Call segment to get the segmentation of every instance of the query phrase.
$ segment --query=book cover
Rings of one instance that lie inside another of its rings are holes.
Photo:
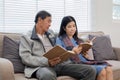
[[[48,59],[52,59],[56,57],[60,57],[61,58],[61,62],[62,62],[66,60],[72,56],[76,54],[72,51],[68,51],[60,46],[57,45],[54,47],[53,48],[43,55],[44,56],[48,58]]]

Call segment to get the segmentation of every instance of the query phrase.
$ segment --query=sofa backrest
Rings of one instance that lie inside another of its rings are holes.
[[[79,34],[77,35],[90,35],[88,34],[95,35],[104,35],[104,32],[100,31],[88,31],[84,32],[78,32]]]
[[[3,40],[4,36],[8,36],[9,37],[17,40],[20,39],[21,34],[17,33],[12,33],[0,32],[0,58],[2,56],[2,52],[3,44]],[[78,35],[79,37],[90,34],[101,35],[105,34],[101,31],[96,31],[98,32],[79,32]]]
[[[80,32],[78,33],[78,37],[81,37],[79,38],[86,36],[87,37],[89,35],[103,35],[105,34],[101,31],[96,31],[98,32]]]
[[[16,33],[10,33],[0,32],[0,57],[2,57],[3,42],[4,36],[7,36],[14,39],[19,40],[21,35],[22,34]]]

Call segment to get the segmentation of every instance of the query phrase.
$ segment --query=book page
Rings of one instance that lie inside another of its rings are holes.
[[[82,52],[84,53],[90,49],[92,47],[93,43],[93,42],[96,38],[97,37],[93,37],[91,40],[88,41],[90,42],[86,42],[79,44],[79,47],[82,47]]]
[[[46,53],[42,56],[44,56],[48,58],[48,59],[52,59],[56,57],[60,57],[58,56],[63,55],[64,51],[65,52],[67,51],[63,48],[59,46],[56,46],[54,47]]]
[[[85,52],[89,50],[92,46],[91,44],[87,43],[83,43],[78,46],[82,46],[82,52]]]
[[[53,47],[53,48],[43,55],[44,56],[48,58],[48,59],[52,59],[58,57],[62,58],[61,59],[61,63],[62,62],[66,60],[71,56],[75,54],[74,53],[73,51],[68,51],[60,46],[56,45],[58,46]]]
[[[70,57],[75,55],[75,52],[73,51],[68,51],[66,52],[62,55],[60,56],[61,60],[61,62],[65,61],[70,58]]]

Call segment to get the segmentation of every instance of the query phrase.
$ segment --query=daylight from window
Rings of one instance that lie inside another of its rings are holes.
[[[120,20],[120,0],[113,0],[113,19],[116,20]]]
[[[0,0],[0,31],[2,32],[23,33],[28,32],[26,31],[32,30],[35,24],[34,22],[34,18],[37,12],[41,10],[45,10],[51,13],[52,15],[52,23],[50,28],[57,32],[59,31],[60,24],[63,17],[67,15],[71,15],[71,16],[75,17],[77,24],[79,32],[80,31],[87,31],[91,30],[90,21],[90,15],[89,11],[90,7],[89,6],[90,0]]]

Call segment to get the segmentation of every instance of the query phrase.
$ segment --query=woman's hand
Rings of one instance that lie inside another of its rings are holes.
[[[78,53],[79,55],[82,50],[82,46],[77,46],[73,48],[72,51],[74,51],[77,55]]]
[[[95,37],[94,36],[91,40],[87,40],[86,43],[88,43],[92,45],[94,40],[97,38]]]
[[[60,63],[61,60],[60,57],[58,57],[48,60],[48,62],[50,66],[54,66],[59,63]]]

